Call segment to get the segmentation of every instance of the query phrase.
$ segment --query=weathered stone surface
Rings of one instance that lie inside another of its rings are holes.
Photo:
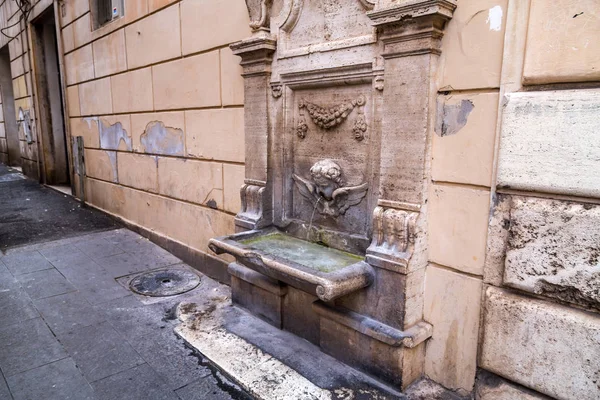
[[[428,377],[440,383],[445,387],[468,393],[472,390],[475,377],[482,283],[481,280],[429,265],[426,274],[424,319],[434,326],[433,336],[428,342],[426,351],[425,372]]]
[[[488,219],[489,195],[488,191],[455,186],[433,185],[431,190],[429,210],[429,259],[434,262],[466,272],[480,275],[482,274],[485,255],[485,242]]]
[[[600,398],[600,316],[551,303],[518,295],[493,287],[488,287],[485,298],[485,308],[479,366],[537,391],[559,399],[570,399],[591,400]]]
[[[490,213],[488,229],[486,254],[484,266],[484,282],[497,286],[501,286],[503,281],[504,268],[510,223],[510,218],[511,196],[496,194],[493,198],[493,204]]]
[[[454,182],[486,186],[490,186],[492,173],[496,125],[498,109],[498,95],[494,93],[478,93],[476,94],[460,94],[442,95],[438,97],[438,112],[436,128],[436,133],[433,137],[432,164],[431,174],[434,181]]]
[[[596,205],[535,198],[518,197],[514,196],[512,200],[508,245],[505,264],[504,281],[506,285],[542,295],[557,298],[561,300],[595,308],[600,311],[600,206]]]
[[[475,400],[550,400],[550,398],[541,394],[537,393],[526,388],[504,379],[485,370],[479,370],[477,374],[475,393]]]
[[[179,5],[174,5],[139,21],[125,28],[127,56],[127,64],[129,68],[135,68],[177,57],[181,55],[180,18]]]
[[[94,67],[92,45],[90,44],[64,56],[66,75],[66,81],[69,85],[94,78]]]
[[[116,152],[100,150],[86,149],[85,152],[85,165],[86,175],[95,178],[107,181],[118,182],[117,159]]]
[[[498,167],[498,187],[503,188],[583,196],[600,197],[600,180],[598,176],[600,163],[600,89],[574,90],[516,93],[507,95],[503,118]]]
[[[79,96],[80,100],[81,114],[86,116],[106,114],[111,114],[113,110],[112,106],[112,102],[110,78],[109,77],[88,82],[79,85]]]
[[[117,75],[111,77],[111,83],[112,97],[114,112],[119,113],[137,111],[149,111],[153,109],[153,89],[151,84],[152,78],[151,68],[146,68]]]
[[[158,179],[157,175],[158,161],[157,157],[153,156],[129,153],[123,152],[119,152],[117,157],[119,176],[119,183],[128,186],[153,192],[158,192]]]
[[[250,36],[249,18],[247,8],[243,1],[235,0],[208,0],[202,1],[186,0],[181,3],[181,22],[182,46],[184,55],[225,45]],[[203,23],[199,24],[200,19]]]
[[[216,106],[221,105],[220,86],[219,51],[213,51],[198,55],[161,64],[152,67],[152,79],[155,110],[166,110],[171,109]]]
[[[580,0],[576,2],[561,0],[553,2],[551,8],[545,0],[532,0],[530,10],[526,52],[523,78],[524,84],[541,84],[562,82],[596,81],[600,79],[600,43],[597,39],[600,35],[600,9],[596,0]]]
[[[460,0],[453,17],[449,22],[442,43],[442,50],[439,87],[443,89],[457,89],[490,88],[499,86],[507,11],[507,0]]]
[[[98,40],[93,43],[94,69],[96,77],[100,77],[116,73],[121,72],[127,69],[127,64],[125,42],[125,31],[122,29]]]

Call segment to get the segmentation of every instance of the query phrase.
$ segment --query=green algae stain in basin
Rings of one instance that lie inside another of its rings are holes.
[[[325,273],[332,272],[343,268],[363,260],[363,258],[352,254],[313,243],[285,235],[277,233],[240,241],[241,243],[266,254],[279,257]]]

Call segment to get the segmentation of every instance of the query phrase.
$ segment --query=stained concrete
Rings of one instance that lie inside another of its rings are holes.
[[[109,217],[97,211],[87,208],[82,208],[79,202],[74,199],[23,177],[18,171],[0,163],[0,251],[4,252],[11,247],[62,239],[96,231],[119,228],[119,224]],[[11,177],[6,182],[1,179],[6,176]]]

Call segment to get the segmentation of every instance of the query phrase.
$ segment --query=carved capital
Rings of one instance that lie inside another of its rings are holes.
[[[267,36],[263,37],[255,37],[237,42],[230,45],[230,47],[234,55],[239,55],[242,59],[240,64],[243,68],[243,76],[270,73],[270,70],[274,52],[275,52],[277,45],[277,41],[270,37]]]
[[[380,32],[380,36],[384,46],[382,57],[389,58],[431,53],[439,54],[441,50],[441,40],[446,23],[452,16],[457,5],[455,0],[411,0],[391,6],[377,8],[367,14],[371,19]]]
[[[419,214],[416,212],[379,206],[375,208],[373,215],[373,238],[371,244],[367,250],[366,261],[371,265],[400,272],[405,273],[410,259],[413,253],[415,240],[416,222]]]
[[[236,215],[235,222],[236,227],[239,230],[252,230],[261,228],[271,224],[271,219],[266,216],[269,207],[265,207],[265,203],[268,199],[266,194],[267,188],[263,185],[252,184],[260,182],[253,182],[251,183],[246,183],[241,187],[240,192],[242,207],[241,211]]]

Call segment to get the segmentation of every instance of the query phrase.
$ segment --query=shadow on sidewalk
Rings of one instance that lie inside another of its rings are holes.
[[[119,224],[109,216],[90,208],[82,207],[76,199],[43,186],[36,182],[26,178],[16,169],[0,164],[0,251],[4,252],[11,247],[66,238],[92,232],[120,228]]]

